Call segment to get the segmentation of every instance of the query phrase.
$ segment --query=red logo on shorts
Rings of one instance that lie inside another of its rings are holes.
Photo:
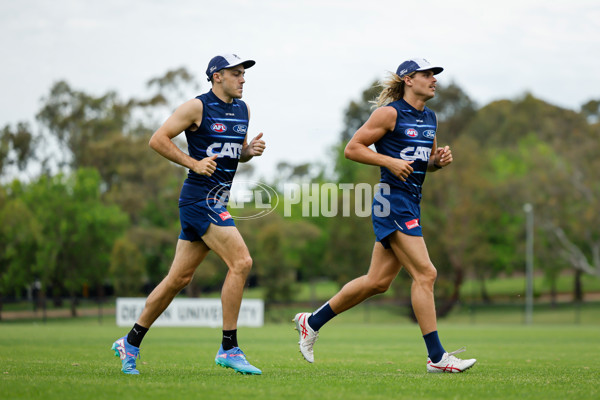
[[[419,219],[416,219],[409,221],[405,223],[406,226],[409,230],[415,228],[419,226]]]
[[[226,211],[219,214],[220,218],[224,221],[228,219],[231,219],[232,217],[228,211]]]

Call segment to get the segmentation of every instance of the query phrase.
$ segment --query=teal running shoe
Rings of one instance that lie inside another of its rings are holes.
[[[126,336],[119,339],[114,342],[111,349],[115,352],[115,356],[120,357],[122,364],[122,373],[136,375],[141,373],[136,369],[136,360],[139,356],[139,348],[131,345],[127,342],[127,338]]]
[[[248,362],[244,353],[239,347],[235,347],[229,350],[225,351],[221,344],[221,346],[215,358],[215,364],[227,368],[231,368],[242,374],[253,375],[260,375],[262,374],[261,370],[255,367]]]

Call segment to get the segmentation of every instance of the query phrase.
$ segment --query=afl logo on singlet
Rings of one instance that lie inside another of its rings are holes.
[[[225,125],[221,123],[213,123],[211,126],[211,130],[215,131],[213,132],[221,133],[225,132],[227,129],[226,125]]]
[[[418,131],[412,128],[410,128],[405,130],[405,134],[409,137],[414,138],[418,136]]]

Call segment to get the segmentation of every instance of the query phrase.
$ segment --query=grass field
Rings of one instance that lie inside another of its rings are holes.
[[[315,346],[316,362],[311,365],[303,360],[297,350],[297,335],[291,324],[269,324],[262,328],[240,328],[240,344],[252,363],[263,370],[263,376],[243,376],[215,366],[214,358],[220,339],[220,330],[207,328],[153,328],[146,337],[138,365],[142,375],[126,376],[119,371],[120,362],[109,349],[113,340],[126,333],[108,320],[100,326],[94,318],[46,323],[0,323],[0,399],[17,399],[289,399],[293,398],[324,399],[600,399],[600,324],[578,325],[545,325],[441,323],[439,331],[444,344],[450,352],[466,344],[468,352],[463,355],[478,358],[478,364],[463,374],[426,374],[425,369],[425,348],[416,325],[405,322],[368,324],[355,322],[357,315],[334,320],[321,331],[321,337]]]

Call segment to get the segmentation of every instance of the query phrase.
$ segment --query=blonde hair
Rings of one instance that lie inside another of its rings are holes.
[[[390,74],[388,78],[380,83],[382,90],[376,100],[371,102],[373,104],[373,108],[376,108],[384,106],[392,102],[404,98],[405,88],[404,77],[401,78],[399,75],[390,72]],[[404,76],[410,77],[414,76],[416,72],[412,73]]]

